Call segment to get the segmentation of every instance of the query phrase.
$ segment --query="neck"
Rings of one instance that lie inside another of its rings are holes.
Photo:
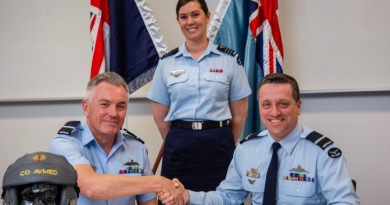
[[[98,132],[92,128],[89,124],[88,120],[87,119],[87,123],[94,137],[97,142],[102,148],[106,154],[108,156],[114,144],[116,138],[116,134],[112,135],[106,135],[102,133]]]
[[[198,42],[190,41],[186,41],[185,43],[186,47],[189,52],[194,58],[196,61],[202,55],[207,48],[208,44],[208,39],[206,38]]]
[[[114,136],[98,136],[94,134],[94,136],[97,142],[102,148],[106,154],[108,156],[114,144],[116,138],[115,134]]]

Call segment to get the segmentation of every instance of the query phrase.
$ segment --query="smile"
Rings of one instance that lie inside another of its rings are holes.
[[[282,121],[283,120],[268,120],[273,123],[278,123]]]
[[[187,31],[192,32],[198,29],[196,26],[195,28],[191,28],[187,29]]]

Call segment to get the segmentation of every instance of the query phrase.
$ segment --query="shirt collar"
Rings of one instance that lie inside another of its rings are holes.
[[[279,142],[282,148],[290,155],[296,145],[301,137],[303,128],[301,124],[299,123],[297,123],[297,124],[293,131],[280,141]],[[269,133],[268,130],[266,130],[259,133],[258,136],[265,137],[267,137],[267,140],[264,141],[266,147],[268,147],[271,149],[272,149],[272,145],[275,141],[276,142]]]
[[[217,51],[217,46],[212,43],[209,41],[208,40],[208,45],[206,49],[202,55],[198,60],[199,61],[211,53],[213,53],[219,55],[220,55],[220,51],[218,49]],[[173,56],[177,57],[181,55],[185,57],[191,57],[192,59],[192,55],[191,55],[186,47],[185,42],[179,47],[179,52]]]
[[[86,121],[80,126],[80,128],[83,132],[82,137],[82,142],[84,146],[94,141],[97,143],[95,138],[88,125]],[[116,134],[115,143],[114,141],[113,149],[115,149],[120,146],[122,145],[122,144],[125,140],[121,132],[119,130]]]
[[[302,131],[302,125],[299,123],[297,123],[297,124],[293,131],[289,134],[283,139],[280,142],[280,143],[284,150],[285,149],[288,154],[290,155],[293,150],[301,137]]]

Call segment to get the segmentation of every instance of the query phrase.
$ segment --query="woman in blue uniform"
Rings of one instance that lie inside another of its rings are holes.
[[[210,20],[210,13],[204,0],[179,0],[176,8],[177,20],[182,32],[185,37],[185,41],[180,47],[173,50],[162,57],[156,70],[148,97],[152,102],[152,110],[155,122],[165,143],[161,175],[171,179],[178,178],[184,185],[188,189],[196,191],[207,191],[214,190],[225,177],[228,167],[233,155],[235,145],[241,133],[247,114],[247,97],[251,92],[246,75],[236,52],[226,47],[215,45],[207,39],[207,25]]]

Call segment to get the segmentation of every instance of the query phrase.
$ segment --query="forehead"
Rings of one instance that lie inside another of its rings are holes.
[[[288,83],[279,84],[267,83],[269,84],[264,84],[260,89],[258,94],[261,101],[268,100],[288,99],[293,99],[292,92],[292,86]]]
[[[123,86],[118,86],[114,85],[104,82],[100,83],[93,89],[94,94],[94,98],[97,100],[103,99],[110,100],[116,99],[117,100],[127,101],[128,95],[127,91],[126,90]]]
[[[179,15],[182,14],[189,12],[191,12],[195,10],[201,10],[201,6],[199,2],[195,1],[193,1],[186,3],[186,4],[181,7],[180,7],[179,11]]]

